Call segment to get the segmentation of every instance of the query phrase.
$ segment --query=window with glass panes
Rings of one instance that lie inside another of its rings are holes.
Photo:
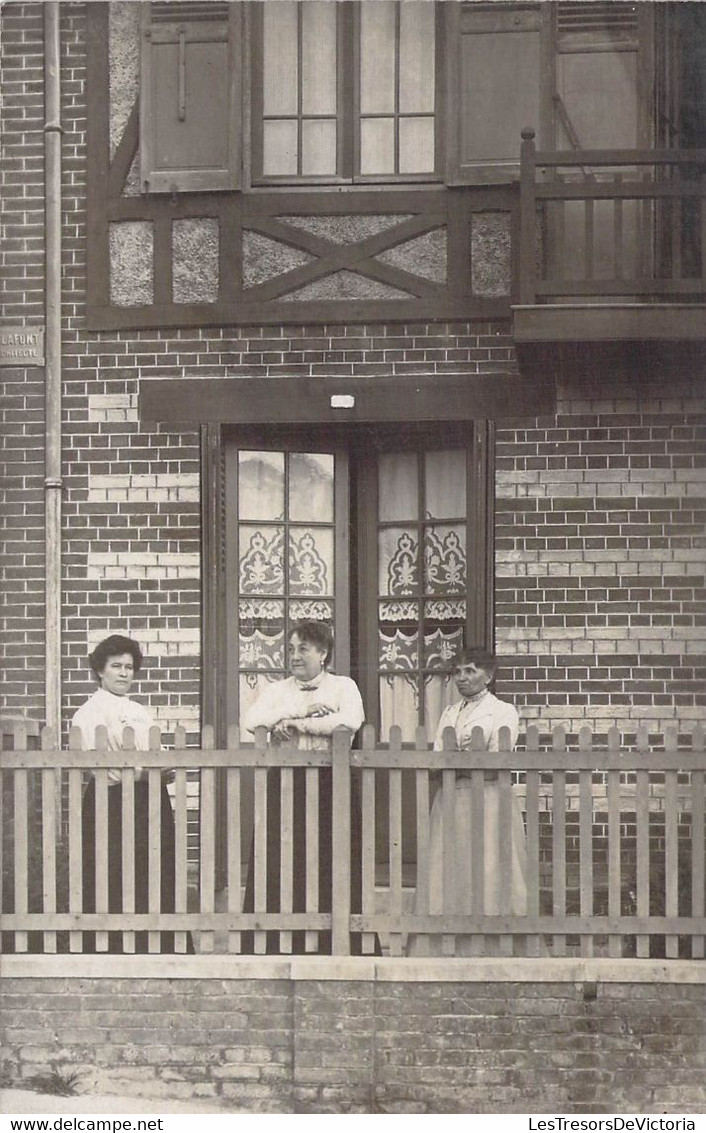
[[[241,714],[257,697],[266,683],[282,679],[287,675],[287,643],[292,624],[301,619],[321,620],[331,624],[340,640],[336,655],[339,665],[346,666],[347,607],[338,600],[347,576],[347,564],[341,554],[342,533],[348,525],[346,454],[243,448],[229,455],[232,510],[231,536],[234,558],[228,571],[232,595],[238,597],[232,608],[233,621],[229,629],[230,645],[237,650],[238,696]]]
[[[383,453],[378,456],[377,527],[377,644],[378,696],[381,735],[386,736],[391,725],[400,725],[404,738],[412,741],[417,724],[424,724],[431,735],[453,691],[448,679],[450,661],[464,642],[468,618],[467,598],[468,490],[467,449],[438,449]]]
[[[436,5],[428,0],[381,0],[354,5],[323,0],[272,0],[254,7],[253,96],[253,176],[256,181],[403,179],[431,179],[438,170],[437,89],[438,85]]]

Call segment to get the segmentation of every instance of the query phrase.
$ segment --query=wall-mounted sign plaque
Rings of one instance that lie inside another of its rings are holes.
[[[40,366],[44,364],[44,328],[32,326],[1,326],[0,331],[0,366]]]

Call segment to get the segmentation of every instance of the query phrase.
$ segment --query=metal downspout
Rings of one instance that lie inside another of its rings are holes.
[[[44,6],[44,77],[45,237],[45,599],[45,720],[59,737],[61,724],[61,429],[61,156],[59,3],[47,2]]]

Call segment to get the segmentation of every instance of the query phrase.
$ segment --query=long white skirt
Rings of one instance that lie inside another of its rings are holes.
[[[511,794],[510,827],[508,831],[500,831],[500,786],[497,780],[484,782],[484,838],[483,842],[484,910],[485,915],[527,915],[527,853],[522,809],[515,793]],[[444,894],[443,879],[443,792],[438,790],[431,808],[429,838],[429,905],[427,910],[418,891],[414,911],[420,914],[471,914],[473,910],[472,825],[472,795],[470,777],[457,777],[454,789],[454,884],[452,892]],[[410,936],[407,952],[412,956],[442,955],[442,934],[416,935]],[[509,908],[501,909],[500,837],[510,840]],[[454,954],[459,956],[479,954],[478,945],[472,950],[472,938],[468,935],[456,934]],[[496,941],[486,935],[483,954],[497,954]]]

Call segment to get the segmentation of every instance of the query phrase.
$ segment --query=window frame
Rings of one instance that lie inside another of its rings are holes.
[[[435,27],[435,49],[434,170],[427,173],[404,173],[364,174],[356,172],[360,159],[359,145],[360,96],[358,80],[360,53],[360,3],[335,0],[337,9],[337,157],[338,173],[323,175],[299,174],[267,175],[263,174],[263,6],[260,2],[250,6],[249,62],[248,71],[250,78],[250,182],[252,187],[331,186],[407,185],[412,184],[427,185],[442,184],[444,179],[446,125],[445,106],[446,86],[444,50],[446,13],[442,10],[447,6],[434,1]],[[394,115],[397,124],[400,115]]]
[[[490,420],[474,420],[455,426],[445,424],[442,431],[433,427],[374,430],[375,452],[412,451],[419,457],[428,451],[453,448],[466,450],[466,545],[467,579],[481,579],[481,586],[466,585],[465,643],[493,647],[493,633],[494,427]],[[366,709],[366,722],[373,725],[378,735],[381,727],[379,681],[383,672],[379,665],[378,531],[383,524],[378,523],[378,462],[363,455],[359,461],[352,460],[351,487],[357,514],[358,541],[356,565],[358,635],[355,653],[359,663],[361,692]],[[419,723],[424,725],[424,700],[420,698]],[[419,674],[427,670],[420,656]],[[420,529],[424,529],[427,521],[419,516]]]
[[[239,453],[249,451],[329,453],[334,457],[334,590],[331,601],[334,607],[334,644],[336,673],[347,675],[350,671],[350,629],[349,526],[340,516],[350,512],[349,490],[350,478],[348,451],[338,443],[329,441],[322,431],[264,429],[254,426],[227,430],[223,438],[224,460],[224,476],[223,487],[225,570],[227,579],[236,578],[239,559],[239,536],[241,522],[238,511],[238,495]],[[241,713],[240,696],[240,676],[249,669],[240,664],[239,603],[242,596],[237,582],[225,585],[222,621],[227,628],[226,645],[225,711],[228,725],[239,725]],[[285,639],[290,622],[285,612]],[[287,611],[289,596],[287,592],[282,596]],[[279,676],[286,677],[286,658],[285,668]],[[283,523],[289,530],[289,521],[285,519]],[[294,527],[307,525],[295,523]]]
[[[218,520],[221,537],[214,537],[209,549],[212,557],[220,546],[218,561],[204,563],[211,640],[203,640],[204,666],[221,674],[219,695],[214,688],[213,697],[221,702],[223,727],[240,723],[237,615],[238,587],[227,583],[238,560],[238,523],[232,504],[237,498],[237,453],[245,449],[329,452],[339,457],[336,478],[336,508],[347,507],[351,523],[337,523],[334,537],[336,572],[335,617],[336,671],[354,677],[366,706],[366,721],[380,731],[378,644],[378,589],[377,452],[423,451],[462,447],[467,450],[466,532],[467,579],[481,580],[481,585],[467,585],[465,633],[467,643],[493,646],[494,423],[488,418],[432,425],[407,423],[365,426],[351,430],[343,426],[227,426],[220,429],[221,473],[219,489],[211,494],[208,508]],[[206,531],[214,524],[204,517]]]

